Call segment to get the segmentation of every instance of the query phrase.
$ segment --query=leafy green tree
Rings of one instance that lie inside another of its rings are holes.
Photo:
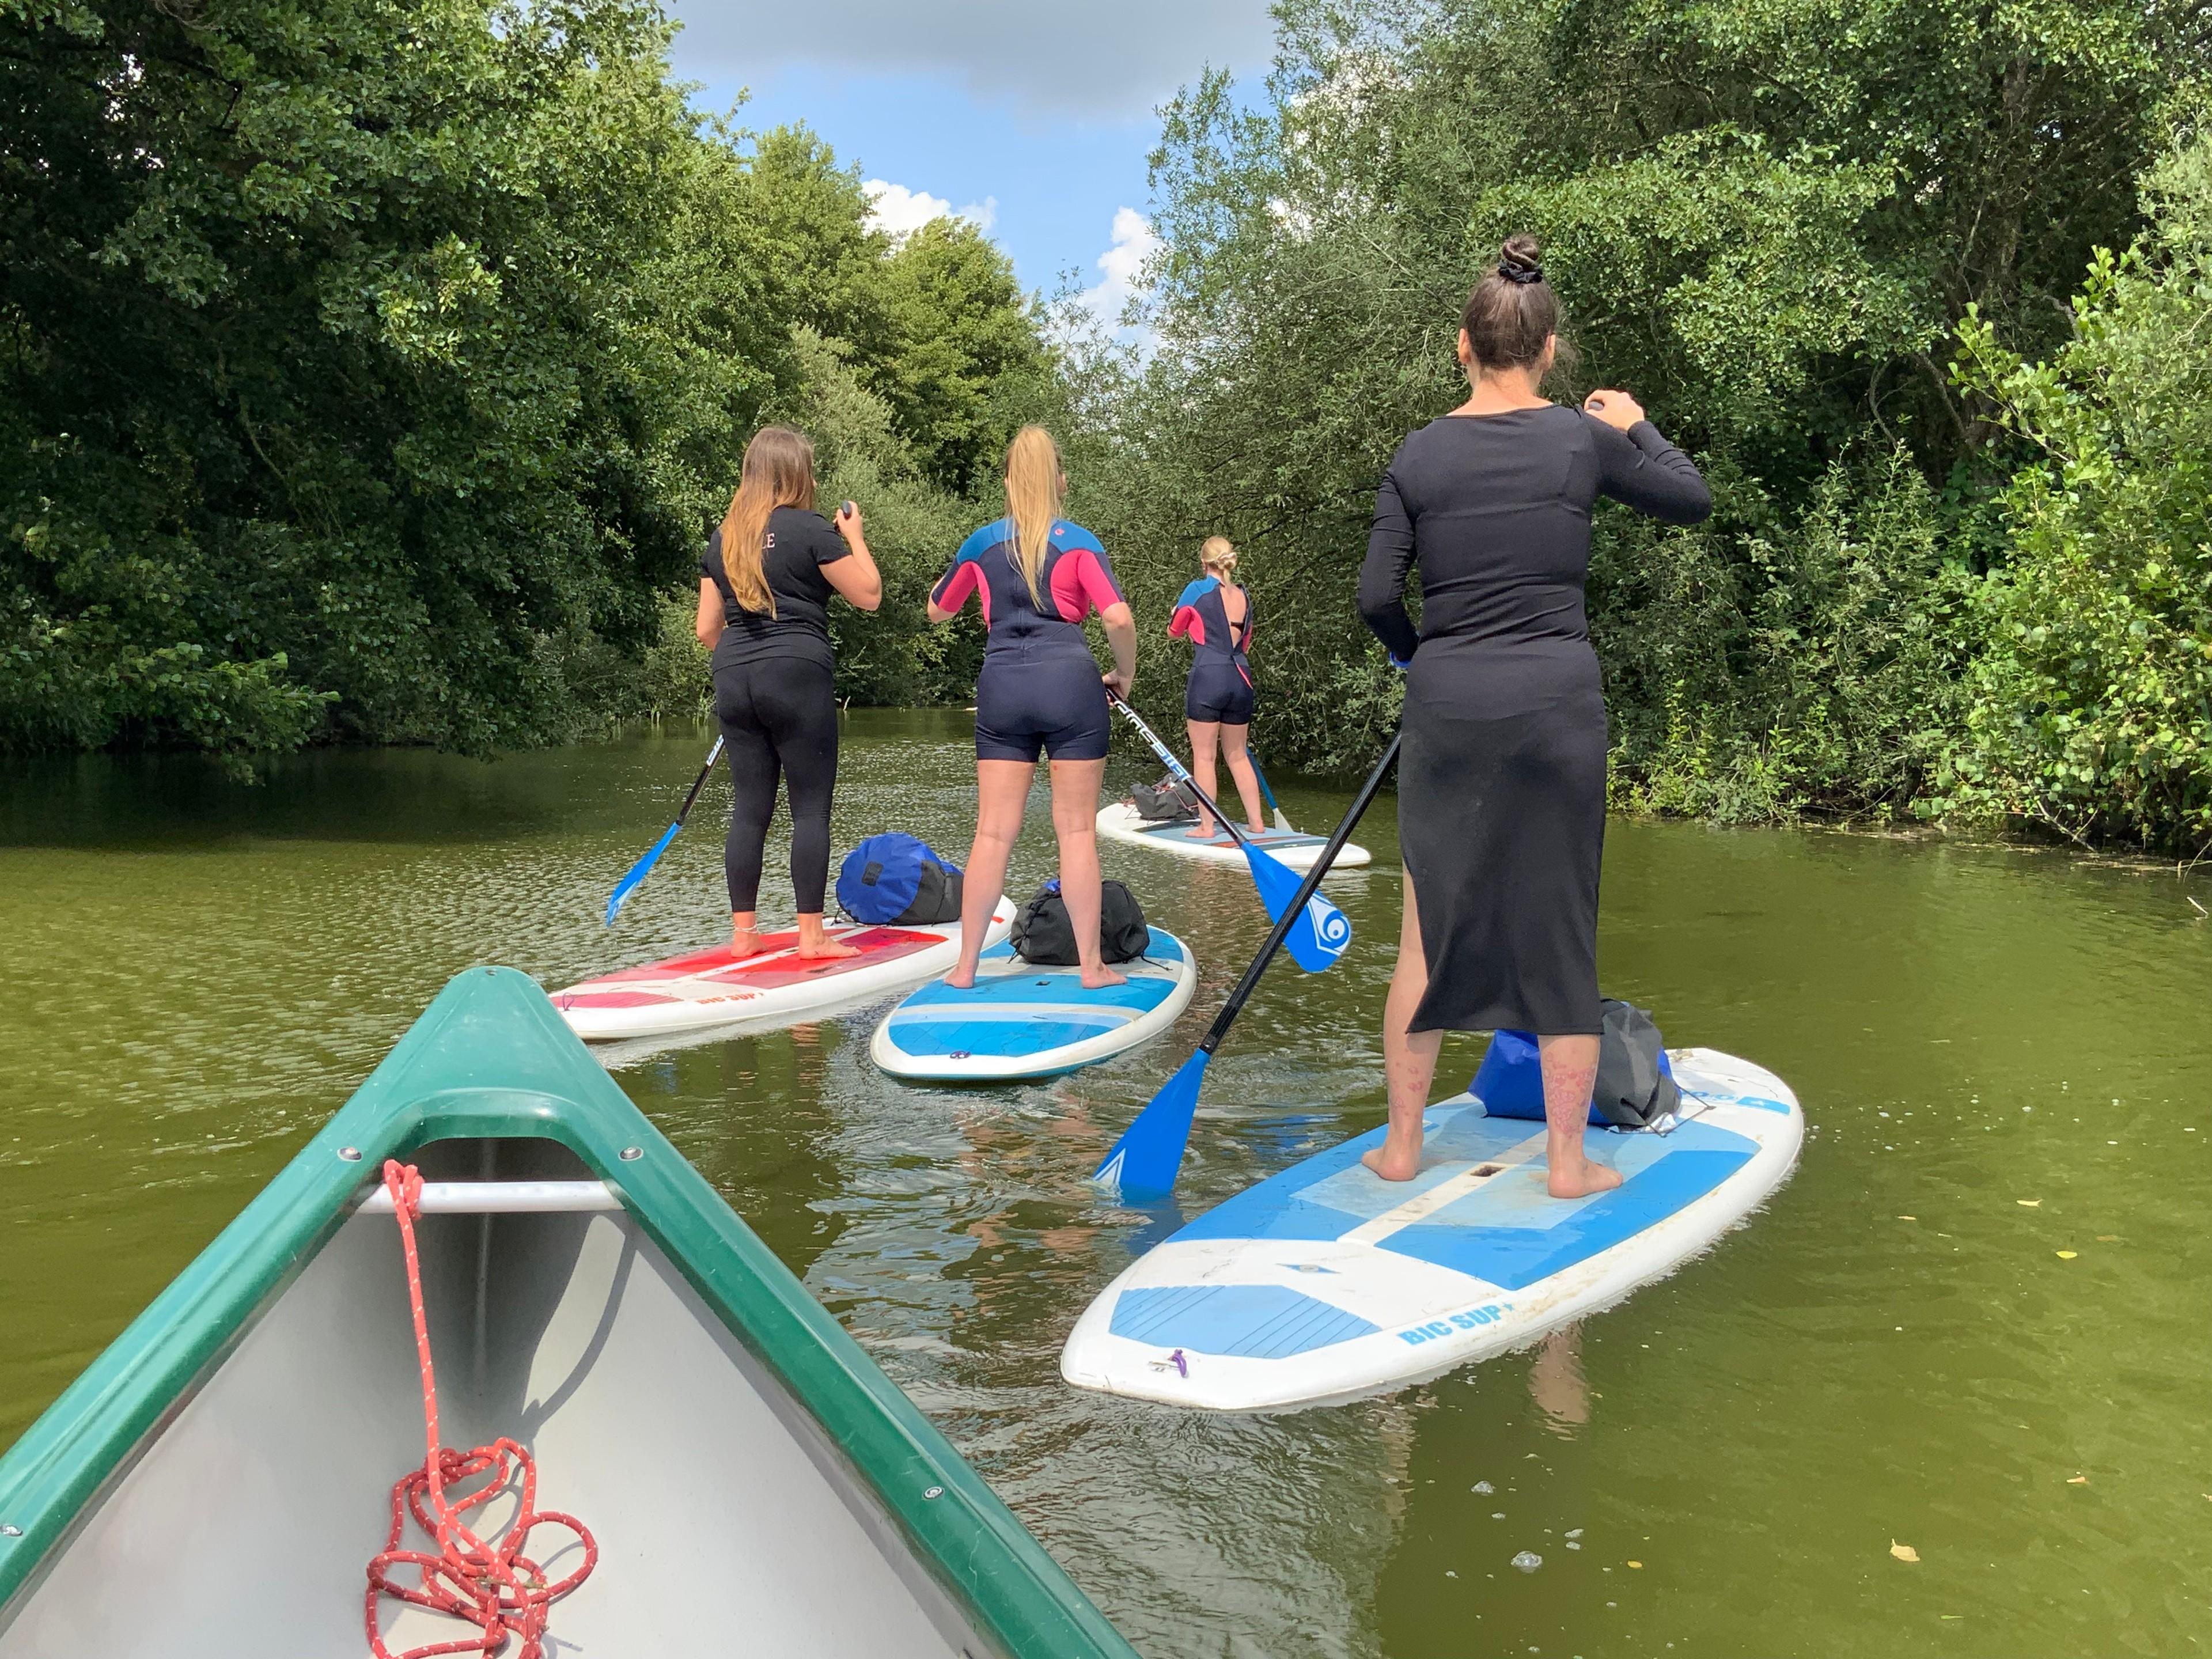
[[[1971,736],[1950,775],[1947,808],[2012,814],[2049,823],[2075,838],[2113,837],[2192,858],[2212,848],[2212,141],[2199,137],[2162,162],[2147,180],[2153,228],[2123,253],[2099,252],[2074,311],[2072,336],[2045,360],[2032,362],[2003,344],[1993,322],[1972,313],[1962,328],[1962,384],[1995,407],[2029,454],[2002,499],[2009,556],[1984,591],[1991,641],[1972,680]]]

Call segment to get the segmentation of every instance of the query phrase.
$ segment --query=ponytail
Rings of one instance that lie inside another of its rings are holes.
[[[1054,441],[1043,427],[1033,424],[1022,427],[1010,444],[1006,463],[1005,488],[1019,568],[1034,604],[1042,610],[1041,576],[1049,548],[1051,530],[1062,506],[1060,457]]]
[[[730,592],[742,610],[775,617],[777,605],[764,572],[764,547],[767,523],[773,511],[781,507],[813,507],[816,491],[811,442],[805,434],[789,427],[772,425],[759,431],[746,447],[739,482],[720,526],[722,565]]]

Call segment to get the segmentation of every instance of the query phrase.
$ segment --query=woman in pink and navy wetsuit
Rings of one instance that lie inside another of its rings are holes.
[[[1040,754],[1050,757],[1054,822],[1059,844],[1060,888],[1079,947],[1082,984],[1093,988],[1119,983],[1125,976],[1103,964],[1100,950],[1101,876],[1094,826],[1109,741],[1108,684],[1126,697],[1133,678],[1136,629],[1102,545],[1088,532],[1058,517],[1066,483],[1055,444],[1043,428],[1029,425],[1015,434],[1004,473],[1009,514],[970,535],[931,596],[927,614],[933,624],[950,621],[973,594],[982,611],[988,638],[976,695],[975,732],[979,788],[979,820],[964,876],[961,957],[946,982],[963,988],[972,984],[990,916],[1002,894],[1007,866]],[[1094,608],[1101,616],[1117,666],[1102,676],[1082,626]]]
[[[1248,591],[1233,580],[1238,556],[1228,538],[1214,535],[1201,545],[1202,575],[1188,586],[1179,598],[1170,629],[1171,637],[1188,637],[1195,649],[1186,690],[1186,715],[1193,756],[1192,773],[1208,797],[1216,796],[1215,758],[1218,750],[1237,787],[1251,836],[1264,834],[1260,792],[1246,745],[1254,706],[1254,690],[1247,651],[1253,630],[1252,605]],[[1187,834],[1190,839],[1217,839],[1225,831],[1201,805],[1199,825]]]

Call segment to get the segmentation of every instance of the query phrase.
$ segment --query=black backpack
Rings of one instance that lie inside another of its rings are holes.
[[[1012,927],[1012,944],[1017,956],[1037,965],[1073,966],[1079,962],[1074,932],[1056,878],[1021,907]],[[1109,879],[1102,883],[1101,928],[1102,957],[1106,963],[1117,963],[1141,957],[1148,948],[1150,930],[1138,902],[1123,884]]]
[[[1176,781],[1169,775],[1154,785],[1138,784],[1132,788],[1128,801],[1141,819],[1150,822],[1170,822],[1196,817],[1198,803],[1195,793],[1188,783]]]

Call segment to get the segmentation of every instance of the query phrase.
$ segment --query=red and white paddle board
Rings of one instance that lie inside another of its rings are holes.
[[[593,1042],[665,1036],[722,1027],[775,1028],[904,990],[949,971],[957,963],[961,930],[957,922],[934,926],[851,926],[830,927],[828,936],[858,951],[853,957],[808,959],[797,955],[795,931],[763,935],[766,950],[740,958],[721,945],[619,971],[552,993],[553,1005],[579,1036]],[[987,934],[986,949],[1007,937],[1017,907],[1002,896]]]

